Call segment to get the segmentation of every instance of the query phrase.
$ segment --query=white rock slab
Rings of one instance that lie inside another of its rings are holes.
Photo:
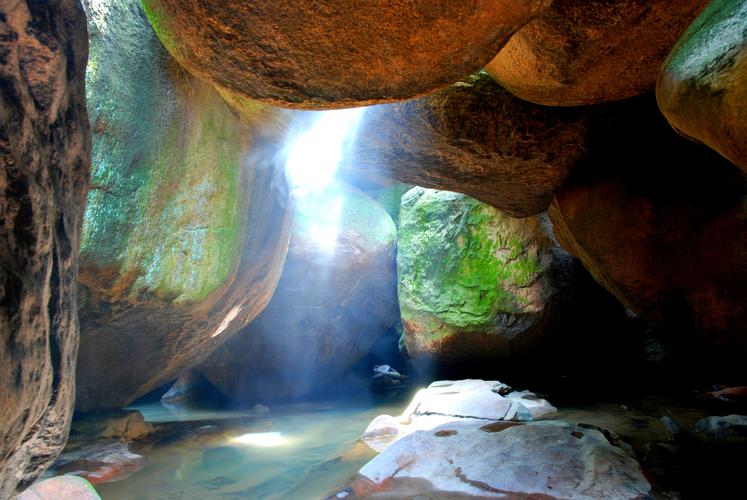
[[[489,432],[472,422],[452,422],[428,431],[416,431],[396,441],[359,471],[364,483],[369,485],[371,492],[378,491],[397,496],[398,481],[412,489],[412,479],[429,486],[418,494],[427,495],[434,492],[446,492],[484,497],[503,497],[507,495],[547,495],[554,498],[581,499],[624,499],[644,497],[652,488],[643,475],[636,460],[620,448],[612,445],[599,430],[558,421],[545,421],[516,425],[497,432]]]
[[[558,410],[549,403],[528,391],[510,392],[510,388],[501,382],[475,379],[453,381],[437,381],[417,393],[402,415],[395,417],[381,414],[370,423],[362,438],[367,445],[377,452],[381,452],[390,444],[418,430],[429,430],[447,423],[459,421],[470,422],[482,425],[486,423],[505,420],[516,421],[531,421]],[[505,397],[498,393],[508,393]]]

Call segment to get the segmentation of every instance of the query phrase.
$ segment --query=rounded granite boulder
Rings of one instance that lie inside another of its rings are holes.
[[[708,2],[704,0],[629,0],[612,1],[555,0],[550,7],[517,32],[486,68],[499,83],[518,97],[535,103],[553,106],[573,106],[618,100],[640,94],[654,87],[661,65],[677,39]]]
[[[554,199],[549,212],[558,241],[587,268],[597,281],[618,298],[625,306],[645,320],[658,325],[684,348],[694,349],[700,356],[708,346],[717,349],[719,360],[726,361],[726,355],[744,355],[747,350],[747,298],[744,285],[747,276],[747,175],[710,149],[680,137],[656,111],[653,98],[640,102],[651,111],[647,120],[641,113],[630,114],[628,124],[608,133],[596,146],[586,165],[575,172]]]
[[[171,380],[206,357],[214,349],[257,316],[270,299],[279,278],[287,246],[291,218],[282,170],[274,159],[283,137],[269,115],[257,126],[232,110],[214,89],[183,71],[162,47],[137,0],[85,1],[91,35],[91,53],[88,64],[87,91],[89,114],[93,127],[93,170],[80,249],[79,302],[81,341],[77,371],[77,409],[119,408]]]
[[[585,152],[589,131],[608,110],[606,106],[567,108],[553,108],[532,104],[513,96],[489,77],[483,70],[455,84],[417,99],[366,108],[356,138],[344,160],[343,169],[347,172],[367,177],[396,178],[403,182],[430,188],[460,192],[490,204],[513,216],[525,217],[546,211],[553,193],[557,191]]]
[[[747,2],[742,0],[717,0],[712,2],[681,38],[664,64],[657,86],[657,97],[661,110],[675,129],[684,135],[709,146],[747,172]]]
[[[513,219],[490,206],[458,193],[415,188],[402,197],[398,243],[399,298],[407,353],[414,358],[432,358],[445,363],[483,362],[527,353],[540,346],[559,326],[570,258],[553,240],[543,217]]]
[[[340,108],[410,98],[452,83],[484,66],[503,46],[513,33],[550,4],[550,0],[467,0],[458,2],[439,0],[342,2],[338,0],[300,0],[292,2],[249,2],[242,0],[144,0],[143,4],[160,39],[176,60],[196,76],[239,98],[256,99],[284,106],[306,108]]]

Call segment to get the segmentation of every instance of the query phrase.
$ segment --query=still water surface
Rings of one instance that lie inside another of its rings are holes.
[[[357,440],[374,417],[383,413],[397,415],[407,406],[408,394],[385,401],[368,399],[352,402],[314,403],[273,407],[267,412],[167,408],[157,402],[131,407],[140,411],[146,420],[156,425],[161,436],[157,441],[134,450],[147,456],[148,462],[144,468],[123,481],[97,485],[97,489],[104,500],[129,499],[308,499],[323,498],[350,479],[374,454]]]

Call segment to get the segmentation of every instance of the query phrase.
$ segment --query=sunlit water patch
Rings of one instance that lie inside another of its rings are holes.
[[[151,445],[145,445],[138,451],[149,458],[145,467],[128,478],[117,482],[97,485],[97,489],[104,499],[205,499],[209,498],[276,499],[307,499],[322,498],[342,485],[375,455],[364,445],[357,441],[370,421],[381,413],[400,414],[407,403],[407,395],[395,402],[317,403],[272,407],[269,412],[258,415],[255,411],[192,410],[178,407],[166,408],[158,402],[136,407],[146,419],[157,425],[161,437]]]

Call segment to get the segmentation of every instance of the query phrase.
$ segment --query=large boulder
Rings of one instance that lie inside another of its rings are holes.
[[[346,370],[363,357],[374,343],[397,320],[396,275],[396,228],[388,214],[373,200],[356,190],[339,183],[324,190],[296,200],[296,212],[288,255],[279,285],[269,305],[249,327],[225,343],[198,369],[229,398],[244,402],[299,397],[326,389]]]
[[[707,148],[689,141],[675,134],[663,118],[652,114],[646,121],[632,115],[629,122],[607,137],[607,144],[599,144],[585,166],[574,174],[554,200],[549,212],[555,233],[561,244],[582,262],[595,278],[631,310],[646,320],[658,324],[694,347],[703,345],[697,338],[722,349],[722,353],[738,354],[747,350],[747,293],[743,285],[747,276],[747,175]],[[648,107],[655,109],[655,103],[649,102]]]
[[[740,0],[715,0],[709,5],[680,39],[663,66],[657,85],[657,96],[661,109],[674,128],[683,134],[711,147],[747,172],[747,2]]]
[[[171,380],[204,357],[247,324],[267,305],[279,278],[289,237],[290,217],[282,176],[273,159],[280,128],[268,116],[256,124],[240,119],[211,87],[185,73],[162,48],[137,0],[86,1],[92,42],[87,81],[89,114],[94,125],[92,189],[89,195],[82,241],[79,301],[81,344],[77,373],[78,391],[76,405],[78,409],[118,408]]]
[[[247,2],[243,0],[143,0],[154,28],[166,47],[182,65],[195,75],[240,98],[258,99],[281,105],[310,108],[343,107],[409,98],[454,82],[480,68],[496,54],[514,32],[549,5],[550,0],[471,0],[460,2],[442,0],[342,2],[335,0],[298,0],[294,2]]]
[[[74,371],[79,334],[75,308],[76,298],[79,241],[90,169],[90,133],[85,105],[85,64],[88,46],[84,13],[77,0],[47,2],[21,1],[0,2],[0,194],[0,329],[2,340],[0,354],[0,498],[8,498],[31,483],[55,458],[65,444],[73,408],[74,390]]]
[[[433,358],[446,363],[479,363],[526,353],[548,342],[552,335],[563,328],[560,320],[569,290],[569,273],[571,258],[554,241],[544,217],[514,219],[487,205],[467,196],[451,192],[414,188],[402,197],[398,241],[399,298],[407,353],[413,357]]]
[[[652,488],[637,462],[608,432],[589,425],[547,421],[513,426],[462,422],[451,422],[432,429],[415,432],[392,444],[362,468],[346,493],[353,493],[360,497],[379,492],[374,498],[415,498],[422,495],[428,498],[557,498],[585,500],[600,498],[630,499],[647,498]]]
[[[653,88],[661,65],[677,39],[708,2],[708,0],[623,0],[611,2],[590,2],[586,0],[555,0],[550,7],[517,32],[486,68],[498,82],[517,96],[535,103],[556,106],[573,106],[618,100],[642,93]]]
[[[509,386],[497,381],[491,381],[467,379],[454,381],[446,380],[433,382],[425,389],[418,391],[413,399],[401,415],[395,417],[388,415],[379,415],[368,426],[361,439],[374,451],[380,452],[393,443],[414,432],[421,430],[429,430],[447,423],[473,423],[479,425],[494,424],[498,429],[503,425],[509,426],[521,421],[530,421],[553,413],[558,410],[545,400],[528,391],[513,391]]]
[[[541,107],[518,99],[495,83],[485,72],[479,72],[454,85],[419,99],[367,108],[354,143],[345,159],[343,170],[366,177],[394,177],[404,182],[430,188],[461,192],[499,208],[509,214],[520,217],[538,214],[546,209],[553,193],[557,191],[584,153],[589,129],[595,126],[592,118],[604,114],[605,109],[566,109]]]

